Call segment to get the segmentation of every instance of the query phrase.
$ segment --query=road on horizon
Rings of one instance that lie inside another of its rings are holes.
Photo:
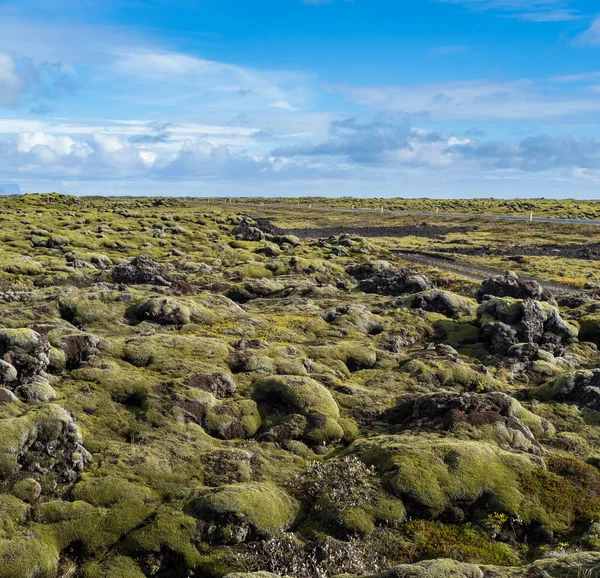
[[[238,205],[252,206],[256,207],[264,206],[295,209],[326,210],[331,211],[358,212],[363,212],[404,215],[416,215],[440,217],[473,218],[477,219],[502,220],[526,222],[576,224],[600,226],[600,220],[538,217],[499,215],[488,215],[464,213],[453,213],[426,211],[405,211],[385,209],[365,208],[331,207],[316,205],[292,205],[284,203],[258,203],[217,201],[217,204]]]

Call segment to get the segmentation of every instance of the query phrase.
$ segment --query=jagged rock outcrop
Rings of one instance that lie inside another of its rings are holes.
[[[534,359],[540,349],[557,356],[563,355],[567,345],[574,343],[577,339],[578,329],[564,321],[561,317],[558,309],[547,303],[530,299],[520,300],[506,297],[489,299],[481,304],[477,311],[478,322],[484,336],[490,344],[494,353],[519,359]]]
[[[20,329],[0,329],[0,358],[5,362],[0,369],[0,380],[0,385],[22,385],[37,377],[46,377],[46,370],[50,362],[48,355],[51,348],[46,337],[31,329],[22,328]],[[12,366],[14,371],[9,368],[5,364]]]
[[[363,333],[371,335],[376,335],[382,332],[386,323],[383,318],[373,314],[365,306],[352,304],[337,307],[329,310],[320,315],[327,323],[345,328],[351,328]]]
[[[196,388],[210,393],[217,398],[221,399],[230,397],[236,392],[236,385],[231,375],[224,373],[196,373],[189,376],[185,382],[188,387]]]
[[[138,305],[136,312],[136,316],[139,321],[148,321],[164,325],[184,325],[190,322],[190,313],[189,309],[174,299],[168,298],[153,298],[144,301]]]

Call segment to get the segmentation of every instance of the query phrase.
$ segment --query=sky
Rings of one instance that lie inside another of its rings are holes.
[[[589,0],[0,0],[0,183],[19,184],[24,191],[114,195],[235,196],[502,197],[600,198],[600,3]]]

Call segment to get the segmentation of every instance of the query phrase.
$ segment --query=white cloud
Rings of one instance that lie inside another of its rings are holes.
[[[20,105],[28,105],[32,112],[48,111],[48,102],[73,89],[72,81],[75,75],[74,69],[59,62],[47,62],[37,63],[26,57],[0,51],[0,107],[16,107]]]
[[[532,22],[555,22],[576,20],[582,17],[578,10],[569,8],[565,5],[568,3],[564,0],[437,0],[442,3],[459,4],[477,11],[493,11],[504,16],[513,17]]]
[[[25,87],[25,80],[17,74],[16,64],[13,58],[9,55],[4,53],[0,53],[0,106],[14,106],[17,102],[21,94]]]
[[[566,6],[567,2],[564,0],[437,0],[446,4],[460,4],[472,10],[485,11],[493,11],[503,15],[533,22],[565,22],[571,20],[577,20],[581,18],[579,11]]]
[[[600,46],[600,16],[598,16],[591,24],[588,29],[583,32],[575,39],[575,43],[578,44],[594,46]]]
[[[269,104],[269,107],[272,108],[285,111],[297,111],[298,109],[294,107],[286,101],[284,100],[280,100]]]
[[[450,120],[499,121],[552,119],[600,112],[600,102],[594,94],[585,91],[565,93],[559,90],[550,90],[548,83],[525,80],[510,82],[498,82],[483,80],[416,85],[372,86],[357,87],[349,86],[331,87],[331,90],[345,94],[350,100],[358,104],[372,108],[399,112],[411,115],[425,115],[435,121]]]
[[[273,71],[257,70],[227,63],[209,60],[180,53],[145,49],[112,50],[114,61],[108,73],[117,75],[126,80],[135,79],[139,89],[139,84],[147,84],[154,89],[147,91],[151,96],[146,102],[150,104],[167,104],[172,107],[175,98],[182,102],[212,102],[221,107],[232,107],[239,111],[245,109],[267,108],[272,102],[293,111],[289,100],[302,101],[309,97],[308,78],[305,74],[286,71]]]
[[[77,156],[86,156],[91,150],[85,145],[81,146],[68,136],[57,136],[40,132],[33,133],[20,133],[17,138],[17,151],[27,153],[36,147],[47,147],[58,155],[63,156],[74,154]]]

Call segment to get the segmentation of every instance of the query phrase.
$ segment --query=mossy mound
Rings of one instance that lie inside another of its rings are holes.
[[[510,453],[484,442],[460,441],[423,435],[418,438],[408,435],[397,435],[357,441],[348,450],[358,455],[369,464],[375,465],[381,473],[384,482],[396,496],[405,500],[409,511],[426,509],[435,517],[457,504],[467,504],[471,506],[484,497],[493,509],[519,514],[522,510],[524,497],[519,488],[518,473],[531,471],[540,466],[526,456]]]
[[[545,401],[553,400],[557,401],[578,403],[587,408],[596,411],[600,411],[600,370],[594,369],[590,370],[582,370],[568,373],[560,376],[538,387],[533,389],[529,392],[531,397]]]
[[[149,321],[164,325],[184,325],[190,322],[190,312],[188,308],[175,300],[168,298],[156,298],[144,301],[138,305],[136,312],[136,316],[139,321]]]
[[[245,483],[198,491],[198,495],[189,504],[190,511],[203,522],[202,535],[206,541],[218,543],[234,544],[253,539],[263,539],[289,528],[296,516],[299,507],[292,498],[275,485],[268,483]]]
[[[440,290],[429,290],[394,300],[390,305],[394,307],[407,307],[441,314],[447,317],[455,319],[462,318],[474,319],[475,318],[478,305],[475,300],[451,292]]]
[[[502,447],[539,454],[544,451],[538,439],[545,439],[553,435],[555,431],[552,425],[546,420],[525,409],[517,400],[505,394],[497,392],[486,394],[445,392],[425,395],[409,396],[401,399],[397,407],[388,412],[387,420],[398,425],[400,430],[442,432],[448,432],[456,436],[474,440],[494,441]]]
[[[299,376],[277,376],[261,379],[255,382],[253,395],[264,418],[262,429],[263,434],[266,438],[281,441],[289,439],[302,439],[315,445],[339,441],[345,434],[339,423],[340,414],[338,406],[330,392],[322,385],[311,378]]]

